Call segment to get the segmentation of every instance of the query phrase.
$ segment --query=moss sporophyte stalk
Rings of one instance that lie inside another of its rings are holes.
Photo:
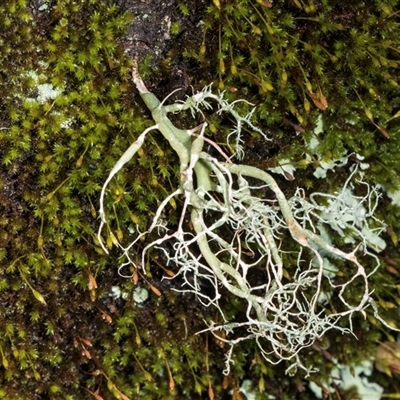
[[[133,80],[145,104],[151,112],[155,125],[145,129],[120,158],[111,171],[101,191],[99,214],[102,220],[97,237],[104,251],[108,253],[102,234],[105,229],[112,235],[104,207],[107,187],[119,170],[139,152],[149,132],[158,129],[179,157],[179,186],[161,201],[149,228],[142,233],[138,228],[134,240],[118,241],[113,234],[112,241],[121,251],[125,260],[119,267],[121,276],[132,276],[125,271],[140,270],[146,273],[146,261],[149,254],[155,250],[164,255],[168,264],[178,268],[176,275],[184,279],[180,291],[195,293],[198,300],[206,307],[217,307],[223,323],[208,322],[207,331],[214,333],[219,340],[229,345],[226,356],[225,375],[230,373],[235,345],[246,340],[254,341],[263,357],[273,365],[285,360],[290,362],[285,372],[293,374],[299,367],[309,373],[313,371],[312,365],[302,363],[301,351],[313,344],[331,330],[353,334],[352,320],[357,312],[366,317],[366,310],[371,308],[375,317],[388,326],[380,317],[371,294],[369,276],[379,267],[380,261],[375,252],[373,238],[378,236],[386,227],[374,214],[380,195],[377,189],[364,182],[356,166],[342,187],[334,193],[312,193],[308,200],[300,188],[290,199],[286,197],[273,177],[265,171],[253,166],[235,163],[233,158],[239,159],[245,154],[242,146],[245,129],[256,130],[268,142],[268,137],[250,121],[254,110],[243,116],[234,109],[243,100],[227,101],[221,91],[214,95],[211,85],[180,103],[166,104],[167,98],[160,102],[155,95],[148,91],[140,76],[135,62],[132,72]],[[187,130],[174,127],[167,114],[189,111],[193,117],[212,107],[213,103],[219,116],[229,114],[233,122],[227,145],[234,151],[231,157],[219,145],[206,136],[207,122]],[[235,320],[228,315],[222,305],[227,292],[245,306],[246,314],[245,319]],[[356,243],[346,252],[335,246],[327,235],[327,227],[344,233]],[[163,215],[171,200],[180,197],[184,200],[178,223],[171,226]],[[331,265],[340,260],[346,264],[346,280],[335,274]],[[365,190],[364,196],[356,196],[352,190],[361,184]],[[329,306],[329,300],[334,292],[336,297],[335,307]],[[261,194],[267,188],[274,196],[265,197]],[[371,271],[363,263],[371,264],[371,259],[375,265]],[[209,290],[202,290],[201,282],[207,282]],[[292,263],[287,262],[287,253],[292,253]],[[143,244],[138,258],[138,243]],[[226,331],[223,339],[217,332]],[[357,296],[351,290],[357,287]],[[159,236],[149,241],[145,238]]]

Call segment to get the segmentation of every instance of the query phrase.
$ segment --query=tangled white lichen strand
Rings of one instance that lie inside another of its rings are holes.
[[[242,128],[244,124],[265,136],[250,120],[253,110],[243,118],[224,97],[224,93],[214,94],[208,85],[203,91],[189,98],[182,104],[163,105],[155,98],[156,111],[152,110],[158,129],[178,152],[181,162],[180,186],[162,200],[149,228],[127,244],[119,246],[127,260],[121,266],[144,267],[147,252],[155,248],[164,254],[168,263],[176,268],[183,281],[180,291],[194,293],[202,305],[217,307],[224,323],[219,324],[209,321],[207,330],[215,334],[223,329],[226,333],[225,342],[229,345],[225,373],[229,372],[234,355],[233,347],[243,340],[254,340],[265,358],[274,365],[284,360],[289,362],[288,373],[292,373],[297,367],[312,373],[312,366],[303,365],[299,352],[312,344],[332,328],[344,333],[352,333],[352,318],[355,312],[363,312],[371,303],[376,316],[377,309],[370,297],[368,277],[373,268],[368,273],[357,257],[379,266],[378,257],[368,249],[376,243],[385,225],[373,216],[379,196],[377,190],[356,177],[358,173],[355,168],[342,188],[333,193],[315,193],[307,200],[302,189],[298,189],[292,199],[287,199],[277,183],[267,172],[251,166],[236,164],[224,153],[221,160],[203,150],[206,123],[186,132],[196,137],[189,146],[178,146],[177,142],[187,139],[167,118],[167,113],[190,109],[194,114],[211,108],[214,101],[217,114],[228,113],[235,122],[230,135],[236,135],[236,150],[240,153]],[[177,196],[183,196],[182,212],[177,227],[168,226],[162,219],[163,211],[171,199]],[[219,301],[226,293],[238,299],[245,311],[239,322],[228,317]],[[335,246],[327,233],[330,229],[349,237],[353,247],[349,253]],[[140,255],[141,265],[137,265],[136,244],[147,234],[158,231],[158,239],[145,245]],[[335,274],[326,270],[326,266],[338,263],[347,269],[338,282]],[[334,292],[336,307],[326,311],[323,301],[330,297]],[[352,193],[356,185],[363,186],[365,195],[357,196]],[[136,71],[135,82],[141,92],[146,88]],[[221,155],[222,149],[210,139],[206,140]],[[348,319],[348,328],[338,324],[343,317]],[[350,297],[346,294],[356,286],[358,294]],[[266,188],[274,194],[266,199],[264,192]],[[203,291],[204,282],[212,290]]]

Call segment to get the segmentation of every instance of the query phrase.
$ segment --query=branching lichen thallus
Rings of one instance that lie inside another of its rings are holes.
[[[368,207],[359,226],[344,226],[360,243],[352,252],[345,252],[331,244],[318,233],[317,226],[328,222],[322,218],[326,206],[307,201],[301,191],[288,200],[272,176],[265,171],[252,166],[234,163],[216,143],[204,136],[207,126],[206,122],[193,129],[185,130],[176,128],[168,118],[168,113],[190,110],[193,115],[204,109],[212,109],[211,102],[215,103],[216,114],[229,113],[234,124],[227,140],[234,138],[233,153],[240,160],[243,153],[241,134],[243,127],[257,132],[268,141],[264,133],[250,122],[254,109],[244,117],[234,109],[240,100],[230,103],[224,97],[224,93],[213,94],[210,85],[184,102],[165,105],[148,91],[139,74],[136,63],[133,68],[133,79],[142,99],[151,112],[155,125],[145,130],[116,163],[105,182],[101,192],[100,205],[101,222],[98,237],[104,251],[108,252],[100,235],[107,220],[104,210],[105,191],[110,180],[140,149],[149,131],[159,130],[180,158],[180,186],[161,202],[149,228],[144,232],[139,232],[129,245],[118,244],[126,261],[119,268],[129,265],[136,268],[145,266],[146,253],[152,248],[158,248],[179,271],[184,283],[182,291],[194,292],[203,305],[217,307],[223,319],[223,324],[208,323],[208,332],[226,331],[225,341],[230,345],[224,373],[228,373],[232,362],[234,345],[245,340],[254,340],[265,358],[274,365],[283,360],[289,361],[287,372],[291,373],[299,367],[310,373],[313,367],[303,365],[299,356],[300,350],[311,345],[333,327],[343,333],[352,332],[352,317],[355,312],[363,312],[370,304],[378,318],[376,306],[370,296],[368,273],[357,257],[356,251],[364,258],[369,257],[378,265],[378,258],[368,250],[366,233],[384,226],[372,216],[378,197],[376,190],[363,182],[367,189],[367,195],[361,198],[355,196],[350,203]],[[219,301],[223,292],[228,292],[243,303],[246,316],[242,315],[239,322],[228,319]],[[183,206],[177,228],[168,227],[162,217],[163,211],[173,197],[183,197]],[[324,267],[325,257],[342,261],[351,272],[347,280],[335,281],[335,274],[328,273]],[[344,195],[349,196],[351,177],[337,194],[329,195],[329,203],[336,202],[333,209],[338,210],[338,219],[348,212]],[[132,255],[134,245],[151,232],[158,233],[158,239],[146,244],[140,256],[141,266],[135,265],[137,257]],[[336,307],[327,313],[321,303],[335,292]],[[206,280],[214,289],[213,294],[202,292],[199,280]],[[266,199],[259,195],[261,189],[267,188],[274,193],[274,200]],[[257,269],[264,280],[255,284],[250,275]],[[359,296],[348,297],[348,291],[357,285]],[[346,316],[349,320],[348,327],[339,326],[338,321]],[[284,237],[293,243],[288,251],[282,244]],[[212,155],[203,148],[205,143],[213,148]],[[288,265],[288,252],[295,265]],[[174,242],[172,247],[162,245],[167,241]],[[183,223],[189,218],[190,224]],[[371,229],[369,219],[373,221]]]

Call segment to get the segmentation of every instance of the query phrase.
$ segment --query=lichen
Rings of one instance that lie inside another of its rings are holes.
[[[204,328],[204,319],[219,318],[197,304],[193,296],[174,293],[171,282],[163,279],[167,261],[155,253],[150,255],[146,269],[148,276],[134,276],[131,282],[118,276],[117,253],[111,234],[108,238],[110,256],[106,257],[95,236],[99,223],[97,211],[101,186],[115,162],[144,129],[152,124],[130,81],[131,62],[124,51],[126,29],[133,17],[112,1],[88,0],[10,0],[0,5],[0,120],[0,365],[0,399],[22,399],[133,398],[149,399],[226,397],[231,389],[236,394],[244,377],[250,378],[261,399],[268,394],[286,398],[307,397],[304,377],[300,374],[288,381],[283,374],[285,367],[268,367],[255,347],[248,343],[239,348],[230,376],[223,378],[224,343],[214,338],[195,334]],[[319,163],[301,163],[306,159],[303,136],[310,137],[319,114],[323,114],[325,128],[317,151],[321,157],[336,159],[338,154],[355,152],[364,156],[370,165],[365,178],[395,191],[399,169],[399,120],[394,117],[399,108],[398,83],[398,2],[276,1],[177,2],[176,15],[182,16],[179,33],[175,23],[163,64],[155,71],[149,60],[141,64],[142,76],[151,79],[160,98],[173,70],[184,65],[184,80],[200,89],[212,81],[225,86],[232,101],[239,96],[259,105],[255,121],[274,139],[266,144],[256,132],[246,132],[247,163],[264,168],[276,167],[282,157],[299,164],[295,182],[284,182],[285,192],[293,193],[298,182],[329,189],[344,182],[346,174],[335,171],[321,184],[312,176]],[[161,199],[175,186],[176,158],[157,134],[151,134],[136,162],[132,160],[110,184],[106,209],[113,233],[128,239],[134,227],[145,230]],[[373,354],[378,340],[394,340],[393,334],[370,315],[353,321],[358,339],[332,334],[308,350],[307,360],[320,369],[320,383],[333,367],[328,356],[333,355],[343,364],[358,362]],[[399,293],[397,238],[400,218],[400,210],[385,198],[377,213],[388,224],[386,252],[379,255],[385,266],[370,278],[382,317],[395,325]],[[222,120],[210,110],[205,116],[216,141],[225,143],[230,121]],[[126,300],[112,298],[113,285],[132,295],[138,284],[148,290],[151,297],[138,308],[129,295]],[[222,305],[228,317],[238,315],[244,310],[232,298]],[[60,94],[40,99],[37,85],[44,85]],[[397,385],[381,372],[376,378],[389,391]],[[176,202],[165,217],[174,225],[181,204]],[[184,117],[173,121],[183,125]],[[287,253],[287,263],[295,262]]]

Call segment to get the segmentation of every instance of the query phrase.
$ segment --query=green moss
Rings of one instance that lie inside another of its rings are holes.
[[[177,21],[172,23],[171,22],[170,32],[172,35],[176,35],[180,33],[181,29],[181,24]]]
[[[124,316],[125,302],[118,300],[114,306],[110,296],[111,285],[120,280],[116,266],[105,257],[95,238],[97,227],[97,196],[105,175],[130,142],[149,124],[140,108],[131,102],[130,64],[117,40],[123,33],[132,16],[122,13],[115,5],[97,1],[70,1],[54,2],[38,16],[32,16],[26,2],[16,1],[0,7],[4,24],[11,27],[1,38],[1,71],[8,78],[0,80],[3,96],[1,102],[2,189],[0,193],[2,207],[0,247],[1,251],[1,314],[2,360],[5,373],[1,375],[2,398],[31,399],[49,395],[53,398],[81,398],[97,391],[105,399],[121,396],[122,392],[132,398],[144,375],[130,376],[141,362],[150,370],[146,352],[137,354],[137,364],[132,354],[140,346],[134,335],[142,341],[152,337],[145,324],[134,323],[134,314]],[[122,239],[138,221],[142,228],[146,225],[149,210],[170,185],[169,176],[168,152],[149,146],[144,157],[112,183],[108,202],[112,222]],[[42,101],[37,100],[37,86],[50,83],[59,93]],[[151,179],[151,169],[156,162],[162,172],[161,177]],[[159,364],[156,372],[165,371],[165,364]],[[155,322],[153,331],[164,329]],[[167,380],[164,391],[170,393]],[[171,357],[182,357],[173,351]]]
[[[11,0],[0,6],[0,90],[0,127],[1,167],[0,174],[0,363],[0,399],[61,399],[94,398],[93,392],[108,400],[124,394],[131,399],[181,398],[200,399],[212,388],[217,399],[238,386],[249,370],[260,399],[267,393],[294,399],[305,380],[300,371],[291,381],[282,378],[286,365],[272,366],[266,363],[254,342],[239,345],[232,374],[224,379],[222,373],[226,348],[214,337],[194,334],[204,328],[204,321],[217,319],[191,296],[173,293],[158,264],[167,263],[156,253],[146,266],[151,274],[150,283],[163,292],[161,299],[151,292],[150,300],[140,307],[131,300],[115,299],[110,295],[113,284],[132,294],[135,285],[118,275],[118,252],[108,231],[109,258],[104,255],[96,238],[99,189],[113,165],[138,134],[152,124],[134,94],[130,80],[130,64],[119,42],[133,16],[121,12],[115,4],[98,0],[49,1],[47,10],[36,11],[25,0]],[[309,137],[318,114],[323,113],[325,130],[319,152],[333,158],[343,151],[356,151],[366,156],[371,168],[366,172],[371,180],[395,187],[400,167],[398,118],[391,119],[399,109],[398,64],[398,2],[283,2],[249,1],[222,1],[219,9],[211,4],[204,18],[205,33],[194,30],[195,45],[185,47],[185,54],[201,62],[188,72],[197,86],[212,80],[229,90],[228,97],[243,96],[260,105],[256,113],[257,124],[269,130],[273,141],[267,145],[248,131],[248,163],[267,168],[277,164],[277,154],[295,161],[304,159],[304,140],[288,125],[282,125],[283,117],[305,128],[304,136]],[[173,155],[155,133],[150,135],[138,159],[128,164],[109,185],[106,205],[111,227],[121,240],[128,240],[132,230],[145,229],[161,198],[174,187],[178,169]],[[330,335],[328,352],[343,362],[355,362],[374,352],[375,343],[392,334],[369,317],[359,321],[358,339]],[[396,319],[390,304],[399,304],[398,277],[384,269],[371,278],[386,319]],[[305,355],[319,368],[321,381],[333,368],[323,351],[313,348]],[[222,145],[229,131],[229,121],[221,121],[214,115],[207,115],[214,135]],[[383,212],[394,232],[399,230],[399,210],[385,203]],[[41,102],[37,100],[37,85],[49,84],[61,94]],[[324,112],[306,91],[323,94],[329,103]],[[141,75],[146,79],[153,73],[150,56],[141,62]],[[245,312],[228,298],[225,305],[228,316]],[[400,259],[397,250],[389,249],[384,262],[390,259],[396,269]],[[173,225],[179,204],[172,204],[167,216]],[[177,3],[182,17],[191,14],[186,2]],[[373,122],[390,133],[389,141],[368,117],[372,112]],[[312,186],[311,167],[301,175]],[[178,21],[170,32],[180,34]],[[171,390],[171,375],[176,387]],[[170,59],[164,67],[170,71]]]
[[[374,165],[374,169],[368,172],[370,179],[392,186],[396,185],[400,164],[396,155],[399,144],[399,124],[392,118],[398,110],[399,88],[398,84],[400,60],[397,49],[399,25],[397,10],[399,3],[395,0],[388,2],[374,1],[367,4],[363,1],[349,3],[326,0],[314,2],[241,0],[224,2],[220,6],[210,5],[204,24],[207,39],[196,53],[187,53],[201,62],[205,68],[213,69],[215,80],[220,88],[239,90],[241,97],[244,93],[256,104],[260,105],[257,110],[259,122],[272,132],[285,137],[286,142],[293,140],[287,129],[281,127],[284,117],[301,126],[307,139],[312,133],[317,116],[322,113],[324,122],[324,131],[321,144],[321,152],[335,158],[344,150],[350,152],[354,151],[366,156]],[[284,158],[300,159],[305,147],[293,141],[291,148],[279,152]]]

